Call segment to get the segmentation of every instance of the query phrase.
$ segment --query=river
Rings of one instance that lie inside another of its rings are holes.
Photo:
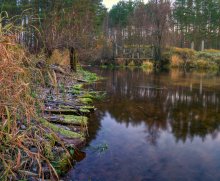
[[[96,90],[103,90],[107,92],[107,97],[103,102],[97,101],[95,104],[97,110],[91,117],[88,127],[89,136],[87,146],[83,151],[86,153],[86,157],[80,162],[76,163],[74,168],[67,175],[66,180],[83,181],[189,181],[220,181],[220,175],[220,77],[214,74],[194,72],[186,72],[175,70],[169,72],[157,73],[145,71],[138,69],[93,69],[97,74],[107,78],[90,86]]]

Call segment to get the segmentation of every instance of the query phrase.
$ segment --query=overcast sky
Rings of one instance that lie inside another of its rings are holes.
[[[119,0],[103,0],[103,4],[109,9],[111,9],[112,6],[116,4],[117,4],[117,2],[121,1]],[[143,0],[146,2],[147,2],[147,0]]]

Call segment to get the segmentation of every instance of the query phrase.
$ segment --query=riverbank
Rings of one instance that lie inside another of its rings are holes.
[[[59,180],[59,176],[66,172],[74,164],[74,160],[83,159],[83,154],[79,151],[84,145],[86,140],[88,119],[91,112],[95,110],[92,104],[93,100],[102,96],[102,93],[98,93],[82,88],[85,84],[90,83],[99,79],[95,74],[86,71],[79,67],[77,73],[72,73],[68,67],[52,64],[48,64],[46,59],[43,61],[45,57],[40,55],[31,55],[22,47],[14,42],[13,38],[7,37],[2,37],[6,40],[0,44],[0,81],[1,85],[0,90],[0,113],[1,119],[0,138],[1,142],[0,151],[0,180],[36,180],[40,179]]]
[[[83,159],[84,155],[79,150],[84,147],[86,142],[87,130],[87,126],[90,113],[96,109],[92,104],[93,100],[97,99],[104,94],[99,92],[99,93],[83,88],[84,84],[89,84],[100,79],[94,74],[86,71],[79,67],[77,73],[71,74],[64,74],[60,72],[56,72],[56,84],[51,88],[45,88],[41,90],[40,99],[44,100],[44,107],[40,118],[40,122],[43,126],[48,128],[53,134],[57,134],[54,141],[54,136],[51,137],[53,141],[57,142],[59,144],[54,143],[49,150],[53,150],[53,147],[61,149],[62,151],[61,153],[57,152],[52,153],[51,158],[51,163],[54,168],[59,176],[68,171],[70,167],[71,167],[75,160]],[[64,72],[69,72],[65,70]]]
[[[165,50],[163,54],[163,62],[161,63],[170,68],[184,68],[202,70],[219,70],[220,66],[220,52],[219,50],[209,49],[202,51],[196,51],[191,49],[185,48],[181,48],[173,47]]]
[[[164,49],[161,58],[161,62],[156,61],[152,59],[152,56],[153,52],[152,47],[144,47],[142,51],[143,51],[142,56],[141,58],[134,57],[134,58],[123,57],[123,55],[120,55],[121,58],[115,58],[114,60],[110,61],[103,61],[101,65],[99,65],[103,68],[110,67],[139,67],[150,70],[154,69],[154,67],[165,69],[179,68],[190,69],[203,70],[218,71],[220,68],[220,52],[219,50],[211,49],[207,49],[203,51],[196,51],[191,49],[185,48],[169,47]],[[146,54],[145,58],[143,58],[145,54]]]

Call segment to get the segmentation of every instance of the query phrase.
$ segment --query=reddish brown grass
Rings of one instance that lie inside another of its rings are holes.
[[[29,67],[30,61],[27,57],[24,49],[15,43],[14,37],[0,36],[0,89],[0,125],[1,123],[0,132],[0,180],[16,180],[33,176],[40,178],[45,178],[45,173],[43,170],[43,166],[49,169],[50,179],[59,180],[56,172],[50,163],[47,150],[52,147],[50,140],[47,140],[48,130],[44,128],[36,121],[30,121],[36,117],[35,100],[31,95],[31,72],[34,69]],[[35,147],[37,151],[32,153],[30,147]],[[23,130],[21,130],[21,125],[27,127]],[[32,170],[35,166],[37,169],[35,172]]]

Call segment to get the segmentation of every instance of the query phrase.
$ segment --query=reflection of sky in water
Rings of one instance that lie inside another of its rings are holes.
[[[110,76],[104,85],[95,85],[98,90],[104,88],[108,90],[110,96],[109,100],[105,103],[98,105],[99,109],[91,120],[91,139],[89,145],[96,146],[104,143],[108,143],[108,150],[100,154],[87,147],[86,149],[87,157],[81,162],[76,164],[76,169],[70,172],[68,180],[90,180],[101,181],[110,180],[114,181],[119,180],[127,181],[131,180],[144,181],[170,181],[175,180],[182,181],[191,180],[205,181],[220,180],[220,140],[219,127],[220,123],[219,108],[219,100],[220,96],[218,92],[220,83],[215,78],[215,83],[211,86],[208,78],[203,81],[202,88],[200,78],[199,83],[194,79],[194,75],[187,75],[188,79],[177,74],[174,81],[170,75],[163,79],[150,75],[146,76],[140,72],[126,72],[122,73],[115,72],[114,76]],[[154,85],[167,88],[161,90],[152,88]],[[112,72],[103,72],[104,75],[112,75]],[[147,88],[139,88],[136,86],[147,86]],[[190,76],[193,80],[189,81]],[[182,86],[178,80],[181,80]],[[114,85],[111,90],[112,83]]]

